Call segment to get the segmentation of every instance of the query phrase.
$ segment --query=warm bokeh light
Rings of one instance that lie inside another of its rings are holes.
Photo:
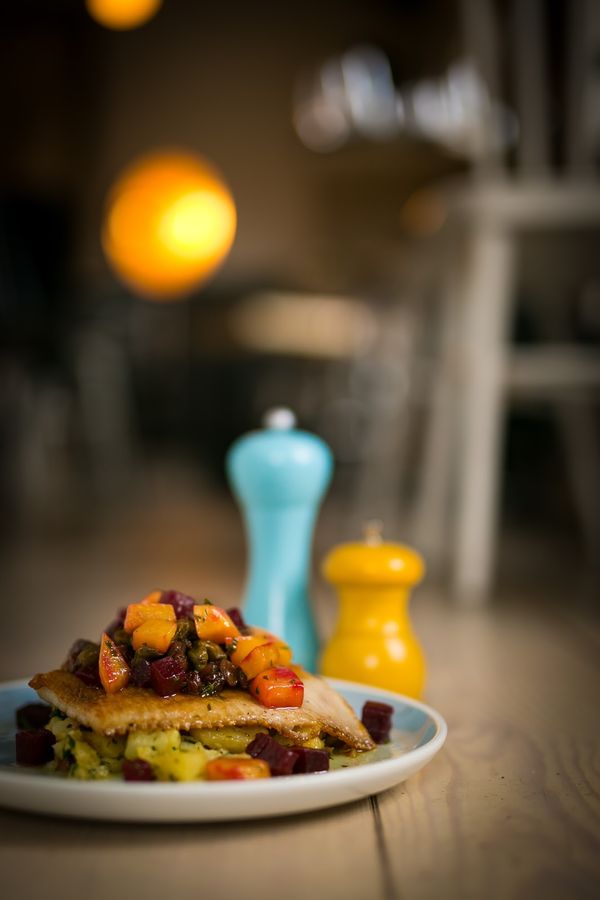
[[[86,0],[86,5],[89,13],[97,22],[106,27],[116,30],[126,30],[135,28],[143,24],[152,18],[162,5],[162,0]]]
[[[213,274],[230,250],[236,231],[236,213],[234,201],[226,186],[212,167],[199,157],[179,150],[151,154],[137,161],[124,172],[113,187],[109,195],[102,238],[105,254],[118,276],[136,292],[150,299],[175,299],[189,292]]]
[[[256,352],[330,359],[340,359],[365,353],[372,345],[377,333],[377,320],[371,308],[358,298],[314,294],[276,292],[265,292],[247,296],[230,314],[230,328],[233,336],[240,345]]]

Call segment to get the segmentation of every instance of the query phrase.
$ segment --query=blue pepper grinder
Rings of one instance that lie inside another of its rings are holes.
[[[248,621],[281,637],[293,648],[295,660],[311,672],[316,670],[318,639],[308,594],[312,534],[320,502],[331,479],[333,464],[331,451],[321,439],[312,434],[295,428],[296,418],[288,408],[276,408],[267,412],[263,420],[264,428],[240,437],[228,451],[226,463],[229,480],[243,511],[249,544],[249,570],[244,599],[245,615]]]

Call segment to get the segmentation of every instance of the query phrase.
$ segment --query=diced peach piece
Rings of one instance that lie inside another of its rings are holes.
[[[101,683],[105,691],[109,694],[117,692],[126,686],[130,677],[130,669],[120,650],[109,635],[103,632],[102,636],[99,659],[99,675]]]
[[[278,665],[283,666],[287,666],[291,662],[292,658],[292,651],[289,645],[287,645],[284,641],[280,640],[276,640],[275,645],[278,651]]]
[[[265,760],[250,758],[221,757],[208,762],[205,771],[206,780],[244,780],[271,777],[269,764]]]
[[[279,652],[275,642],[272,641],[256,647],[242,660],[239,666],[242,670],[248,679],[254,678],[262,672],[277,665],[279,661]]]
[[[160,603],[163,594],[163,590],[155,590],[143,598],[140,603],[144,605],[152,604],[156,604]]]
[[[243,660],[247,657],[249,653],[257,647],[269,642],[269,640],[261,636],[247,635],[249,636],[242,635],[239,637],[226,639],[226,647],[235,643],[235,649],[230,653],[229,657],[232,663],[239,666]]]
[[[150,619],[157,619],[174,622],[176,618],[174,610],[171,605],[158,603],[146,604],[142,603],[128,605],[124,625],[124,629],[130,634],[142,624]]]
[[[164,619],[150,618],[142,623],[133,631],[132,638],[132,645],[135,651],[143,646],[147,646],[161,653],[165,653],[168,649],[175,636],[177,626],[175,621],[165,621]]]
[[[251,637],[259,638],[263,638],[264,642],[273,641],[279,649],[279,655],[278,664],[285,666],[291,662],[293,654],[290,646],[277,636],[263,629],[256,627],[251,627]]]
[[[261,673],[251,681],[249,688],[251,695],[260,701],[264,706],[272,708],[290,708],[302,706],[304,694],[304,686],[302,680],[291,670],[284,667],[273,667]]]
[[[240,636],[240,632],[225,610],[210,604],[200,604],[193,607],[193,611],[197,634],[201,640],[210,640],[220,644],[224,644],[227,637],[236,638]]]

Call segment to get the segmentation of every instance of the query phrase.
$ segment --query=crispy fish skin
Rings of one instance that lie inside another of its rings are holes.
[[[300,673],[304,684],[304,703],[300,708],[271,709],[263,706],[246,692],[228,689],[215,696],[204,698],[181,694],[164,698],[147,689],[128,687],[114,694],[106,694],[103,690],[85,685],[73,674],[63,670],[36,675],[29,683],[43,699],[82,724],[106,735],[123,734],[133,730],[154,730],[254,726],[274,729],[289,739],[310,738],[324,732],[358,750],[370,750],[375,746],[368,733],[346,701],[323,680],[305,672]]]

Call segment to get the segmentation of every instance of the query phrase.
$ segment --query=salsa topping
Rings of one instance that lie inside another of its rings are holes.
[[[302,680],[289,666],[292,660],[292,651],[286,643],[271,633],[247,626],[239,609],[225,610],[206,600],[199,604],[192,597],[174,590],[156,591],[122,609],[103,634],[99,644],[83,640],[75,641],[62,668],[73,673],[86,685],[102,689],[110,695],[130,686],[151,690],[163,698],[182,693],[205,697],[215,695],[227,688],[248,691],[252,697],[267,707],[290,708],[302,706],[304,691]]]

